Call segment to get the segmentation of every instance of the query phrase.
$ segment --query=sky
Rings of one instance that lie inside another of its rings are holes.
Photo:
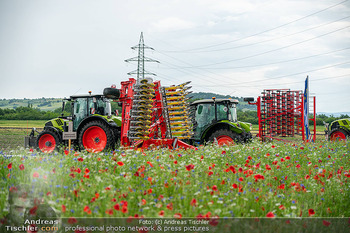
[[[160,0],[102,0],[98,1],[94,0],[0,0],[0,99],[22,98],[61,98],[90,92],[102,93],[104,88],[114,84],[119,87],[121,82],[132,78],[126,74],[137,69],[137,62],[126,62],[124,60],[138,56],[138,51],[130,48],[139,43],[142,31],[145,45],[154,49],[145,49],[145,56],[159,62],[145,62],[145,69],[158,76],[152,76],[154,80],[160,80],[163,86],[167,86],[192,81],[192,92],[210,92],[241,97],[258,97],[264,89],[279,89],[304,90],[306,76],[310,78],[310,94],[316,96],[316,112],[350,112],[350,0]]]

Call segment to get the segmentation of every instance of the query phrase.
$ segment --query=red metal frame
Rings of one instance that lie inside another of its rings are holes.
[[[131,112],[133,106],[134,94],[135,94],[134,89],[136,83],[136,79],[131,78],[127,81],[121,82],[120,96],[119,100],[122,104],[122,109],[121,142],[121,146],[126,147],[132,147],[135,149],[139,148],[144,149],[155,147],[165,147],[170,149],[174,149],[179,147],[186,149],[195,149],[195,147],[188,144],[176,138],[171,138],[171,135],[167,135],[167,127],[166,123],[163,109],[165,108],[162,97],[160,81],[155,81],[153,89],[154,89],[154,97],[152,100],[152,108],[151,121],[149,129],[148,139],[143,140],[139,139],[133,140],[128,135],[129,130],[130,130]]]
[[[263,139],[268,138],[283,140],[279,138],[275,136],[292,137],[296,134],[302,134],[302,141],[306,141],[304,123],[304,99],[302,91],[292,91],[288,89],[267,89],[262,92],[262,96],[258,97],[256,102],[248,102],[248,104],[255,105],[257,106],[257,112],[259,128],[259,132],[257,136]],[[313,97],[314,102],[313,111],[313,118],[309,119],[314,122],[313,137],[314,142],[316,139],[316,99],[317,98]]]

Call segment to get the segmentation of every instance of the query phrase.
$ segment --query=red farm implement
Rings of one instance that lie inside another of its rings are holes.
[[[143,79],[138,83],[135,79],[131,78],[127,81],[121,82],[120,96],[119,99],[122,105],[122,115],[121,134],[120,138],[121,146],[126,147],[140,148],[165,147],[173,149],[178,147],[183,148],[195,148],[179,139],[187,139],[191,138],[192,134],[191,122],[189,118],[189,110],[186,102],[189,86],[189,82],[177,86],[165,87],[161,87],[160,81],[153,82],[152,79]]]
[[[256,102],[251,98],[247,98],[245,99],[249,104],[257,106],[257,111],[259,130],[257,136],[263,139],[269,138],[274,139],[281,140],[281,137],[293,137],[297,135],[301,135],[303,141],[316,141],[316,121],[315,117],[316,105],[316,98],[312,97],[310,102],[312,113],[311,111],[312,118],[306,117],[305,111],[304,96],[302,91],[294,91],[287,89],[265,89],[258,98]],[[309,120],[313,122],[313,128],[312,133],[309,137],[305,131],[305,120]]]

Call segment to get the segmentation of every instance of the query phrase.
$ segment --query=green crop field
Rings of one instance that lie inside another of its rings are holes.
[[[215,219],[210,226],[215,227],[217,219],[236,218],[281,218],[284,222],[295,218],[304,217],[313,219],[328,218],[315,223],[317,229],[331,229],[330,224],[336,225],[337,220],[350,217],[350,204],[349,200],[350,190],[350,162],[349,158],[350,142],[326,142],[323,136],[318,137],[317,143],[287,142],[276,141],[264,142],[254,139],[251,143],[225,147],[219,147],[214,145],[200,146],[193,150],[179,150],[159,149],[140,151],[120,148],[114,151],[95,153],[84,151],[69,151],[65,148],[50,154],[44,154],[38,151],[21,147],[26,130],[26,121],[5,122],[1,121],[0,173],[0,219],[9,213],[7,198],[12,187],[29,184],[36,199],[51,206],[62,217],[69,219],[76,225],[80,223],[76,219],[83,217],[89,218],[94,217],[157,218],[167,218],[184,219],[189,217],[197,219]],[[29,121],[30,128],[42,126],[44,122]],[[297,232],[306,228],[304,224],[292,227]],[[3,140],[13,140],[12,144],[4,147]],[[253,226],[257,222],[245,222],[242,226]],[[275,222],[275,227],[279,228],[279,223]]]
[[[8,194],[8,187],[24,184],[31,184],[35,194],[42,202],[50,204],[63,217],[126,217],[133,216],[156,217],[193,217],[208,216],[221,218],[226,217],[350,217],[349,186],[350,177],[349,142],[333,142],[301,143],[295,144],[279,142],[263,143],[255,140],[251,143],[229,147],[201,146],[194,150],[177,150],[161,149],[144,151],[126,150],[118,150],[98,153],[78,152],[64,150],[50,154],[44,154],[28,149],[20,149],[0,152],[1,173],[0,215],[7,215],[4,211]]]

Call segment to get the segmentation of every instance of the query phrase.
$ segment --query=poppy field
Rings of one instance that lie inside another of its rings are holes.
[[[349,142],[341,142],[294,143],[275,142],[263,143],[255,139],[252,143],[227,147],[219,147],[215,145],[200,146],[193,150],[180,150],[158,149],[142,151],[130,150],[119,150],[97,153],[62,150],[47,155],[31,149],[20,149],[0,152],[1,175],[0,210],[0,217],[6,216],[8,192],[16,186],[23,184],[30,184],[37,202],[48,204],[62,217],[73,219],[78,217],[172,218],[176,219],[193,218],[199,219],[242,218],[293,218],[298,217],[319,218],[350,218],[349,186],[350,178]],[[326,228],[331,222],[324,219],[322,223]]]

